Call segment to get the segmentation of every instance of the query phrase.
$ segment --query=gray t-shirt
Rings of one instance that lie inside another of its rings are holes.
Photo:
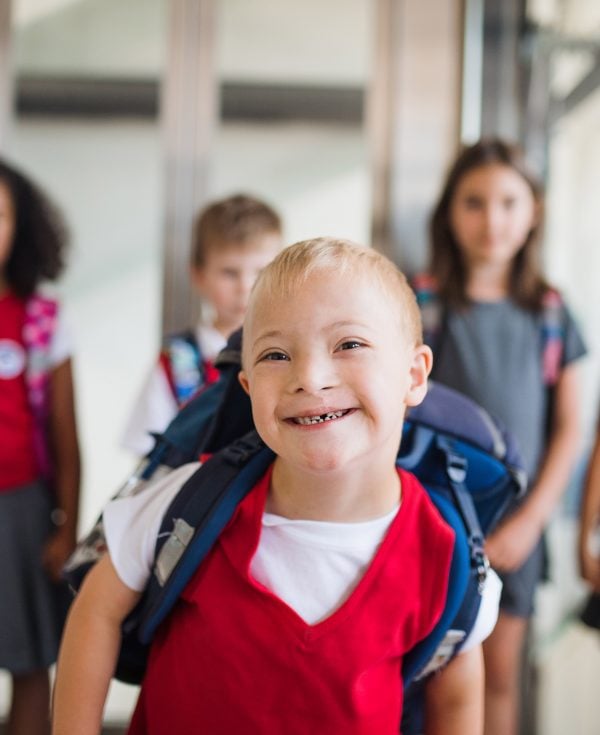
[[[548,391],[542,380],[542,316],[522,309],[509,300],[496,302],[477,302],[462,310],[447,310],[442,333],[437,339],[432,377],[439,382],[464,393],[473,399],[502,421],[515,437],[519,445],[527,472],[531,478],[535,476],[542,458],[545,444]],[[584,355],[586,351],[582,338],[566,306],[561,312],[564,332],[563,366]]]

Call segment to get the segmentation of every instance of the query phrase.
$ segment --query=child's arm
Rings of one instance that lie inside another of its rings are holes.
[[[596,591],[600,592],[600,556],[591,553],[589,547],[589,539],[598,526],[600,518],[600,425],[597,430],[595,444],[589,466],[584,489],[581,512],[581,522],[579,536],[579,550],[580,568],[582,576]]]
[[[44,551],[44,563],[50,575],[55,579],[59,580],[62,567],[76,544],[80,478],[80,457],[77,437],[74,394],[71,361],[66,360],[54,369],[50,378],[50,405],[49,428],[50,447],[53,459],[55,484],[54,488],[57,511],[57,528],[46,544]]]
[[[430,677],[425,686],[425,735],[483,735],[484,685],[484,670],[481,644],[466,652],[457,655],[444,669]]]
[[[486,551],[493,567],[502,571],[510,571],[519,567],[531,553],[567,485],[579,445],[579,367],[573,363],[565,367],[554,389],[553,422],[544,458],[536,481],[522,505],[487,538]]]
[[[88,574],[70,610],[60,650],[53,699],[53,735],[97,735],[101,732],[103,711],[108,689],[118,655],[121,637],[121,623],[139,600],[140,594],[130,589],[119,578],[107,553]]]

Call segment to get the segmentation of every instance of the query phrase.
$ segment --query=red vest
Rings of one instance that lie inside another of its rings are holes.
[[[128,732],[132,735],[166,735],[194,733],[215,735],[314,735],[319,732],[340,735],[398,735],[402,708],[401,666],[403,654],[431,630],[444,608],[454,532],[442,521],[416,478],[401,471],[403,498],[399,511],[372,562],[349,598],[331,615],[314,626],[306,624],[290,607],[249,576],[249,565],[257,547],[270,476],[270,471],[245,500],[188,586],[174,610],[157,633],[140,697]]]

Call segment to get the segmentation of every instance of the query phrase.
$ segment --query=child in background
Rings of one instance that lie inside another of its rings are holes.
[[[520,150],[499,140],[484,141],[463,150],[451,168],[431,221],[431,252],[429,293],[420,293],[426,334],[433,303],[442,306],[429,340],[434,352],[434,379],[470,396],[502,421],[518,440],[531,482],[523,503],[487,538],[486,549],[492,566],[501,573],[503,588],[499,621],[484,647],[486,688],[485,735],[515,735],[518,730],[519,670],[528,621],[533,611],[534,590],[544,570],[542,533],[568,481],[578,447],[579,381],[576,360],[586,352],[582,340],[559,294],[547,285],[538,263],[542,214],[542,189],[526,169]],[[544,309],[548,299],[553,299],[556,325],[550,350],[543,360]],[[554,358],[554,380],[544,380],[543,371],[548,368],[548,357]]]
[[[58,584],[63,564],[75,546],[77,524],[80,466],[76,428],[69,340],[55,300],[42,296],[37,289],[43,279],[55,280],[63,269],[66,234],[60,215],[28,178],[0,159],[0,668],[8,670],[12,680],[12,698],[6,733],[36,735],[49,732],[49,690],[48,667],[55,662],[64,618],[64,590]]]
[[[158,362],[149,375],[127,423],[123,445],[140,456],[147,454],[154,444],[150,432],[160,433],[166,428],[182,404],[201,388],[215,381],[217,374],[212,363],[232,332],[241,326],[251,288],[258,274],[281,248],[281,221],[275,211],[262,201],[249,196],[238,194],[210,204],[199,215],[194,226],[191,260],[191,283],[202,299],[202,320],[195,329],[167,336]]]
[[[257,431],[276,456],[274,463],[241,504],[154,638],[140,696],[128,733],[160,735],[201,731],[215,735],[243,732],[295,735],[322,733],[398,735],[402,708],[402,655],[430,632],[444,608],[453,536],[415,477],[395,466],[406,407],[420,403],[426,392],[432,352],[422,344],[419,311],[404,276],[379,252],[324,237],[287,248],[260,275],[251,296],[244,325],[241,383],[250,396]],[[144,492],[114,501],[105,509],[104,524],[109,552],[88,574],[72,608],[60,656],[54,700],[54,735],[100,733],[103,705],[119,646],[121,621],[136,604],[151,572],[155,534],[174,495],[199,466],[194,463],[182,466]],[[480,644],[476,641],[426,684],[426,735],[481,735],[483,678]]]

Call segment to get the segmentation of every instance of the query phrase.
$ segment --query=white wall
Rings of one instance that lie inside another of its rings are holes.
[[[244,81],[251,80],[293,83],[358,85],[366,82],[370,61],[370,30],[372,6],[368,0],[304,0],[300,3],[281,2],[277,0],[217,0],[218,43],[217,64],[220,78]],[[21,72],[64,75],[91,75],[160,77],[163,69],[169,0],[13,0],[17,35],[17,67]]]

